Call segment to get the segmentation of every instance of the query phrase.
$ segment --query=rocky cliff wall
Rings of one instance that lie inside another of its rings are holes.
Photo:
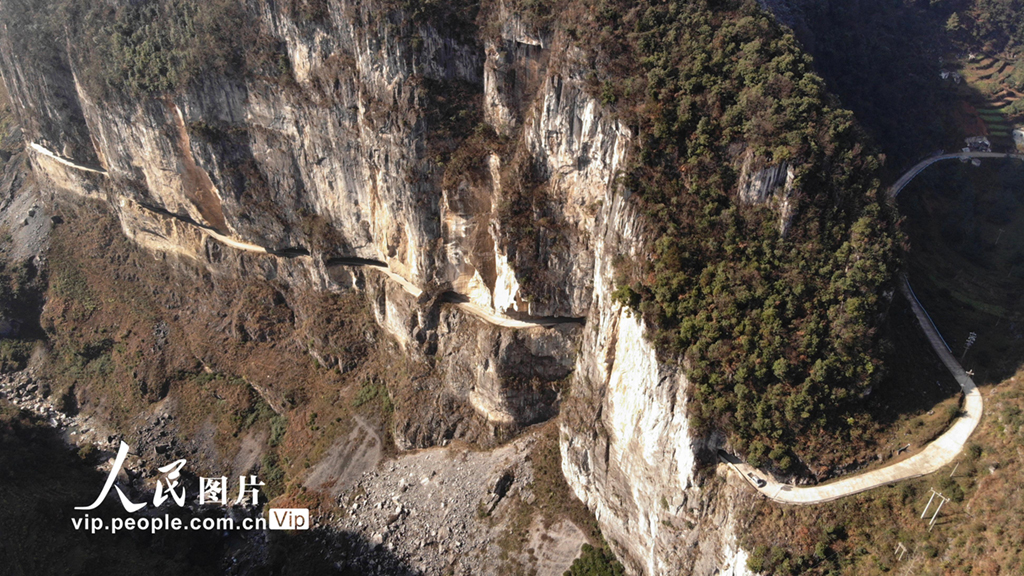
[[[286,83],[259,77],[207,77],[174,95],[148,99],[96,99],[85,91],[70,61],[42,72],[28,69],[10,49],[1,50],[0,73],[26,118],[26,137],[58,156],[34,155],[36,173],[61,189],[110,202],[126,235],[156,254],[191,260],[215,274],[256,275],[316,290],[365,289],[380,323],[408,353],[432,358],[443,382],[429,383],[475,411],[497,433],[549,418],[562,406],[563,470],[574,492],[595,512],[601,527],[634,573],[713,573],[737,554],[728,512],[734,493],[702,486],[695,465],[698,453],[714,444],[691,435],[686,418],[687,382],[678,369],[660,364],[639,323],[611,299],[617,258],[644,258],[643,223],[625,191],[615,189],[632,141],[632,133],[587,93],[582,54],[559,37],[539,34],[499,9],[495,36],[476,39],[450,37],[427,22],[413,22],[372,3],[331,3],[326,21],[296,23],[274,3],[257,2],[253,11],[264,29],[284,44],[291,77]],[[396,425],[396,440],[402,448],[420,447],[457,437],[470,427],[441,413],[449,405],[418,406]],[[494,319],[578,318],[557,328],[518,329],[494,324]],[[338,258],[382,263],[399,281],[369,269],[331,270],[327,263]],[[481,122],[443,142],[435,141],[460,114]],[[477,318],[447,304],[452,297],[475,305],[485,313]],[[467,158],[463,172],[454,159]]]

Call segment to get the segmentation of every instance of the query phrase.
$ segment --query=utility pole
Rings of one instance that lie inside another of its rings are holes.
[[[923,556],[916,553],[918,547],[916,544],[914,552],[911,552],[907,563],[902,570],[901,575],[916,575],[915,571],[917,566],[923,558]]]
[[[929,524],[929,532],[931,531],[936,521],[938,515],[943,505],[951,499],[943,497],[942,496],[942,500],[937,507]]]
[[[961,357],[961,363],[962,363],[967,352],[970,348],[975,342],[977,337],[976,333],[972,331],[969,334],[966,341],[964,351]]]
[[[902,561],[904,555],[908,550],[902,542],[898,542],[898,543],[894,552],[894,555],[896,555],[898,561]]]
[[[932,503],[937,492],[932,488],[931,491],[931,495],[925,509],[924,510],[921,515],[920,519],[924,519],[925,516]]]
[[[951,499],[944,496],[933,488],[932,487],[930,498],[921,516],[921,520],[925,517],[929,508],[937,495],[940,501],[934,512],[929,524],[929,532],[931,531],[936,521],[938,515],[943,505]]]

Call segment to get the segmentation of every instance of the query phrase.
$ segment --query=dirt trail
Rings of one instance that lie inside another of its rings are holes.
[[[532,551],[537,576],[561,576],[570,568],[574,560],[579,556],[582,545],[587,542],[585,535],[576,525],[568,521],[562,521],[545,528],[544,523],[540,518],[536,518],[530,528],[530,541],[527,549]]]

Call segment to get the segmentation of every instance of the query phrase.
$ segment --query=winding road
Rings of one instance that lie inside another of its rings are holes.
[[[793,486],[775,481],[772,477],[735,458],[723,454],[722,459],[736,469],[744,479],[766,496],[777,502],[789,504],[816,504],[830,501],[896,482],[930,474],[949,464],[959,455],[970,436],[980,421],[983,411],[983,399],[975,384],[948,349],[945,342],[914,294],[904,275],[899,282],[900,291],[910,303],[913,311],[933,348],[947,368],[960,385],[965,396],[963,409],[960,416],[946,432],[929,444],[920,452],[905,460],[877,469],[816,486]],[[758,486],[751,474],[765,481],[764,486]]]
[[[941,161],[948,160],[989,159],[1013,159],[1024,160],[1024,155],[1009,153],[981,152],[962,152],[951,154],[941,154],[930,157],[920,162],[905,172],[889,189],[889,195],[894,198],[902,191],[905,186],[924,170],[934,164]]]
[[[975,384],[954,356],[932,320],[915,295],[905,275],[901,275],[898,283],[900,291],[908,301],[931,346],[960,386],[964,395],[964,402],[961,414],[950,428],[918,453],[905,460],[884,467],[815,486],[796,486],[780,483],[767,474],[728,454],[720,451],[720,459],[732,467],[752,486],[773,501],[788,504],[815,504],[831,501],[882,486],[932,473],[953,462],[963,449],[968,439],[980,422],[983,412],[983,399]],[[1013,159],[1024,160],[1024,155],[1005,153],[981,152],[963,152],[954,154],[940,154],[923,160],[905,172],[889,189],[889,197],[896,198],[908,183],[927,168],[940,161],[978,159]]]
[[[453,292],[447,292],[442,295],[444,301],[475,317],[495,326],[518,329],[525,329],[541,327],[550,328],[561,326],[578,326],[584,323],[583,318],[546,317],[527,317],[519,319],[496,313],[485,307],[471,301],[463,295]],[[227,236],[210,227],[165,210],[139,204],[140,207],[159,216],[173,218],[198,230],[221,243],[238,250],[281,257],[309,256],[308,252],[301,250],[290,256],[286,254],[295,250],[275,250]],[[391,270],[386,263],[378,261],[354,257],[352,258],[339,258],[327,263],[328,266],[344,266],[367,267],[377,270],[393,281],[414,297],[418,298],[423,294],[423,290],[402,276]],[[29,144],[29,148],[47,158],[74,169],[109,177],[108,171],[91,167],[60,156],[34,142]]]
[[[556,317],[528,317],[524,319],[517,319],[495,313],[485,307],[471,301],[463,295],[449,290],[441,295],[443,301],[453,305],[463,311],[496,326],[520,329],[543,327],[555,327],[561,325],[582,325],[584,319]],[[423,290],[389,268],[385,263],[357,258],[351,258],[349,263],[336,261],[327,263],[328,268],[335,266],[350,266],[367,267],[377,270],[396,283],[415,298],[419,298],[423,294]]]
[[[983,412],[983,400],[975,384],[959,364],[929,316],[914,294],[904,274],[898,282],[901,292],[911,304],[912,309],[934,350],[960,385],[965,398],[961,415],[947,431],[910,458],[884,467],[815,486],[796,486],[780,483],[769,475],[724,452],[719,453],[721,460],[730,466],[753,487],[771,500],[781,503],[806,505],[827,502],[896,482],[930,474],[953,462],[979,423]],[[581,323],[581,319],[563,318],[539,318],[520,320],[497,314],[457,294],[448,292],[446,300],[466,312],[496,326],[515,328],[528,328]],[[1024,159],[1024,155],[987,152],[963,152],[952,154],[941,154],[923,160],[904,173],[889,189],[890,197],[895,198],[909,182],[931,165],[944,160],[991,159]],[[391,271],[385,263],[361,258],[347,258],[328,262],[327,266],[360,266],[375,268],[416,298],[424,294],[421,289],[402,276]],[[279,252],[228,237],[208,227],[169,213],[151,209],[154,213],[177,218],[224,244],[240,250],[285,257]],[[57,155],[34,142],[29,147],[42,155],[70,167],[106,176],[108,172],[79,164]]]

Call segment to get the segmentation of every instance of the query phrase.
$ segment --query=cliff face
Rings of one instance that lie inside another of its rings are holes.
[[[595,240],[596,269],[592,302],[573,379],[571,398],[564,404],[561,423],[562,472],[579,498],[594,512],[604,533],[634,574],[670,574],[689,566],[692,574],[746,574],[745,557],[736,545],[732,511],[745,496],[734,486],[722,486],[698,478],[697,459],[716,460],[715,451],[724,440],[692,436],[687,419],[687,380],[678,368],[659,362],[651,343],[644,337],[644,322],[612,301],[613,260],[617,257],[639,258],[640,220],[627,197],[610,196],[607,210],[601,212],[602,235]]]
[[[615,258],[643,258],[643,225],[628,196],[613,185],[631,144],[632,133],[587,93],[582,55],[560,38],[537,34],[506,12],[491,15],[498,31],[483,39],[462,39],[369,3],[332,3],[325,21],[298,23],[269,1],[254,9],[264,29],[284,44],[292,80],[209,76],[174,95],[153,99],[96,99],[85,91],[70,60],[38,71],[21,60],[4,29],[0,72],[24,118],[26,140],[37,145],[32,161],[37,175],[69,192],[107,201],[128,237],[157,255],[171,256],[219,275],[262,277],[313,290],[363,289],[369,293],[377,320],[409,354],[433,358],[447,396],[472,408],[495,434],[551,418],[562,408],[561,445],[565,477],[634,573],[665,574],[693,566],[696,575],[738,565],[729,511],[733,489],[698,485],[696,453],[715,449],[714,442],[691,436],[686,419],[687,383],[680,371],[659,363],[638,321],[612,300]],[[471,434],[433,406],[418,406],[396,422],[396,441],[402,449],[426,446]],[[748,183],[752,200],[761,201],[782,182],[783,169]],[[441,144],[435,139],[458,116],[479,121]]]

